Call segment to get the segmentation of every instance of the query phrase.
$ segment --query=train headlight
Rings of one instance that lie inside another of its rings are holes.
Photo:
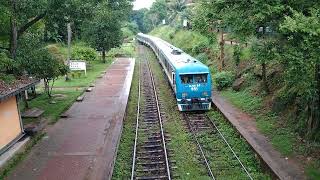
[[[188,95],[188,94],[184,92],[183,94],[182,92],[182,98],[186,98]]]
[[[201,94],[204,96],[208,96],[208,93],[209,92],[205,91]]]

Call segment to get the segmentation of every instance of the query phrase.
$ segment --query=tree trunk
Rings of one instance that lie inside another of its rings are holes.
[[[320,63],[317,63],[316,66],[316,70],[315,74],[316,72],[315,76],[316,74],[317,89],[318,99],[317,99],[318,101],[317,106],[318,106],[317,110],[318,108],[318,112],[320,112]],[[318,119],[319,120],[320,122],[320,119]]]
[[[106,52],[104,48],[102,50],[102,60],[104,64],[106,61]]]
[[[316,132],[320,129],[320,63],[317,63],[316,66],[315,74],[315,78],[317,83],[317,96],[319,97],[315,98],[314,106],[315,104],[314,111],[314,116],[313,131]]]
[[[266,63],[264,63],[266,62],[262,63],[262,77],[264,89],[265,90],[268,95],[270,91],[269,90],[267,79],[266,67]]]
[[[11,1],[12,15],[10,19],[11,23],[11,27],[10,42],[10,55],[12,59],[16,59],[17,42],[18,35],[18,31],[16,17],[16,0],[13,0]]]
[[[12,59],[16,59],[17,43],[17,26],[16,21],[15,19],[11,19],[11,28],[10,43],[10,54]]]

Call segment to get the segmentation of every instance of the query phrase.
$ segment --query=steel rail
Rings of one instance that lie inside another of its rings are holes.
[[[149,69],[149,72],[151,76],[151,79],[153,87],[155,97],[156,101],[157,108],[159,120],[160,127],[162,139],[163,147],[165,156],[166,166],[168,176],[168,180],[171,180],[171,177],[169,164],[167,152],[166,148],[166,144],[165,139],[163,127],[161,114],[160,113],[160,109],[158,99],[157,91],[156,91],[154,79],[152,71],[150,65],[149,61],[147,61]]]
[[[246,173],[247,175],[250,179],[251,180],[253,180],[252,176],[250,174],[243,164],[240,159],[236,154],[231,146],[225,138],[219,129],[216,125],[212,120],[211,118],[206,115],[207,118],[210,122],[215,128],[216,129],[223,140],[227,145],[232,152],[233,154],[236,158],[240,164],[242,168]]]
[[[195,140],[198,147],[201,153],[201,155],[204,160],[210,176],[211,176],[213,180],[215,180],[215,178],[209,164],[209,162],[206,157],[201,145],[200,144],[195,134],[194,129],[191,124],[189,120],[190,120],[187,114],[184,113],[185,118],[186,117],[188,125],[189,126],[194,139]]]
[[[134,178],[135,164],[136,157],[137,145],[138,134],[139,124],[140,108],[141,92],[141,77],[140,79],[141,71],[141,62],[139,59],[139,75],[138,92],[138,98],[137,113],[136,120],[135,137],[134,147],[133,156],[132,165],[131,180],[135,179]]]

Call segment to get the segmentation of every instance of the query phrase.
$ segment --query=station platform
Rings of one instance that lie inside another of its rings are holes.
[[[212,98],[213,104],[225,117],[238,131],[241,135],[250,144],[253,149],[257,154],[266,164],[271,170],[277,179],[286,180],[293,180],[297,179],[301,180],[306,179],[302,169],[298,166],[296,162],[291,159],[287,159],[280,154],[272,145],[268,138],[259,132],[257,127],[255,118],[231,105],[227,100],[220,96],[218,92],[213,92],[213,96]]]
[[[97,80],[92,92],[86,92],[85,97],[83,101],[74,103],[70,109],[65,113],[67,117],[59,120],[56,124],[47,130],[47,135],[34,147],[32,151],[27,157],[13,172],[8,179],[25,180],[71,180],[92,179],[96,180],[103,179],[111,179],[118,144],[121,136],[122,127],[129,95],[133,75],[135,60],[128,58],[117,58],[109,67],[103,77]]]

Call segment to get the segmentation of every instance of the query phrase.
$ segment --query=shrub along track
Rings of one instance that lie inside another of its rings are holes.
[[[140,71],[139,90],[138,103],[136,125],[135,140],[133,154],[132,170],[131,179],[171,179],[170,167],[166,145],[166,136],[164,132],[162,118],[159,105],[158,96],[155,87],[154,79],[150,67],[148,60],[145,57],[140,63]],[[143,92],[143,98],[141,98],[141,92]],[[145,103],[140,104],[141,99]]]

